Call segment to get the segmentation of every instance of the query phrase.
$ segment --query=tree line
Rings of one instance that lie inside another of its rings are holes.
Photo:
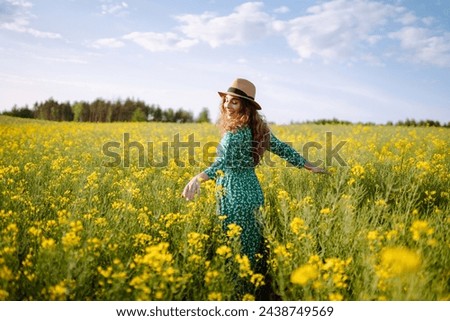
[[[210,122],[209,111],[205,106],[196,118],[192,112],[180,108],[176,110],[172,108],[164,109],[157,105],[149,105],[142,101],[130,99],[123,100],[109,101],[102,99],[97,99],[92,102],[81,101],[72,103],[68,102],[59,102],[51,98],[43,102],[36,102],[31,110],[28,106],[22,107],[14,106],[10,111],[6,111],[1,114],[5,115],[26,118],[32,118],[45,120],[58,121],[93,122],[143,122],[147,121],[188,123],[193,122]]]
[[[399,121],[395,122],[389,121],[383,125],[390,126],[398,126],[419,127],[450,127],[450,122],[444,123],[441,124],[439,121],[431,120],[421,120],[417,121],[413,119],[407,119],[404,121]],[[348,121],[343,120],[339,120],[335,118],[331,119],[326,119],[310,120],[299,123],[302,124],[311,124],[324,125],[331,124],[350,125],[355,123]],[[371,122],[358,122],[358,124],[369,126],[376,125],[375,123]],[[298,122],[291,124],[299,124]]]
[[[39,119],[57,121],[98,122],[131,122],[144,121],[167,122],[189,123],[194,122],[211,122],[209,115],[209,111],[205,106],[196,118],[192,112],[181,109],[175,110],[171,108],[163,109],[157,105],[149,105],[142,101],[130,99],[111,101],[107,101],[99,98],[92,102],[87,102],[83,101],[71,103],[67,102],[60,103],[51,98],[43,102],[36,102],[31,110],[28,106],[22,107],[15,106],[9,111],[5,111],[1,114],[15,117]],[[421,120],[407,119],[404,121],[399,121],[395,122],[389,121],[384,125],[391,126],[428,127],[450,127],[450,122],[443,123],[433,120]],[[302,122],[291,122],[291,124],[317,124],[322,125],[333,124],[350,125],[355,123],[349,121],[334,119],[326,119],[310,120]],[[355,124],[369,125],[376,125],[375,123],[369,122],[364,123],[360,122]]]

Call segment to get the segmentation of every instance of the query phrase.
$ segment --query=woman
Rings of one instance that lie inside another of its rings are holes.
[[[256,260],[256,254],[261,253],[263,244],[262,231],[257,216],[258,211],[264,202],[263,194],[254,169],[260,162],[265,149],[275,153],[298,168],[305,168],[316,173],[326,173],[324,169],[313,166],[291,147],[277,139],[271,132],[267,124],[257,112],[262,108],[255,100],[256,87],[249,81],[244,79],[236,79],[227,92],[218,92],[222,99],[220,110],[219,126],[222,131],[223,136],[218,149],[218,156],[211,166],[191,179],[182,192],[182,196],[191,201],[199,191],[201,182],[211,179],[215,179],[220,191],[218,198],[218,214],[226,216],[224,227],[232,223],[239,225],[242,229],[241,234],[242,253],[248,256],[253,266]]]

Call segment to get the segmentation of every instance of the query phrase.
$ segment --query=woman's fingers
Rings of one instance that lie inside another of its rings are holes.
[[[199,194],[199,182],[198,184],[197,180],[191,180],[186,186],[183,191],[182,194],[183,197],[187,199],[185,200],[191,200],[194,198],[195,194]]]

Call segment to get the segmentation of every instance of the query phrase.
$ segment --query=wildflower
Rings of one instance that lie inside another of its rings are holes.
[[[324,208],[320,210],[320,214],[322,214],[327,215],[331,213],[331,209],[329,208]]]
[[[418,241],[419,241],[422,235],[425,235],[430,236],[434,233],[434,229],[429,227],[427,221],[421,220],[417,220],[412,223],[410,230],[411,231],[413,240]]]
[[[242,256],[238,254],[235,256],[235,260],[238,264],[239,262],[239,275],[240,277],[244,277],[249,276],[253,274],[253,270],[252,272],[251,267],[250,261],[246,255]]]
[[[246,294],[242,297],[242,301],[255,301],[255,296],[251,294]]]
[[[68,248],[73,247],[79,244],[81,240],[81,238],[73,231],[68,231],[62,238],[62,243],[65,248]]]
[[[0,300],[2,300],[2,301],[7,299],[9,295],[10,294],[6,291],[2,289],[0,289]]]
[[[214,270],[212,271],[207,271],[204,278],[206,284],[209,284],[216,278],[220,275],[218,271]]]
[[[41,244],[42,248],[47,249],[52,248],[54,247],[56,243],[54,239],[50,238],[49,239],[45,238],[43,239]]]
[[[231,257],[231,248],[225,245],[221,245],[216,251],[217,254],[221,256],[223,256],[227,258]]]
[[[281,201],[285,201],[289,199],[289,193],[287,191],[283,190],[279,190],[277,196],[277,198]]]
[[[391,276],[399,276],[404,274],[416,272],[420,268],[421,262],[420,255],[413,251],[403,247],[390,247],[382,250],[381,254],[381,258],[380,267],[388,272]]]
[[[311,281],[313,281],[317,279],[319,275],[319,271],[316,267],[312,265],[307,263],[299,267],[292,272],[290,279],[293,284],[304,286],[310,282]]]
[[[358,178],[364,178],[365,172],[365,171],[364,167],[358,164],[351,168],[351,171],[352,175]]]
[[[343,299],[343,295],[339,293],[330,293],[329,296],[329,300],[332,301],[342,301]]]
[[[290,226],[290,227],[293,233],[297,235],[302,231],[306,230],[307,228],[303,219],[296,217],[291,221]]]
[[[383,199],[380,199],[375,201],[375,205],[379,207],[385,207],[387,206],[387,202]]]
[[[189,256],[188,259],[189,262],[197,263],[197,264],[201,262],[202,261],[202,257],[196,254],[193,254]]]
[[[273,251],[276,255],[283,258],[284,259],[283,261],[287,258],[289,258],[293,255],[288,251],[287,246],[282,245],[278,245]]]
[[[188,235],[188,243],[192,248],[190,249],[195,250],[202,250],[204,246],[203,240],[204,241],[206,241],[209,237],[209,236],[205,234],[201,234],[196,232],[190,232]]]
[[[2,266],[1,268],[0,266],[0,280],[12,280],[14,276],[12,271],[6,266]]]
[[[50,286],[48,290],[50,298],[50,300],[65,300],[68,293],[68,290],[63,281],[53,286]]]
[[[212,292],[208,294],[208,300],[213,301],[221,301],[222,299],[222,294],[218,292]]]
[[[228,227],[227,234],[228,237],[232,238],[240,236],[242,229],[239,225],[232,223],[227,226]]]
[[[250,281],[252,283],[257,287],[259,287],[265,284],[264,280],[264,276],[262,274],[256,273],[251,276]]]
[[[371,241],[377,240],[378,236],[378,231],[374,230],[375,231],[369,231],[367,235],[367,239]]]
[[[164,292],[162,291],[156,291],[155,294],[155,299],[160,300],[164,297]]]

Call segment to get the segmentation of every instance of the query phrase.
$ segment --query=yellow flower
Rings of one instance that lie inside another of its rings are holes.
[[[387,271],[393,276],[399,276],[405,274],[416,272],[420,267],[421,263],[421,259],[419,254],[409,249],[402,247],[390,247],[382,250],[381,255],[381,260],[380,264],[381,268]]]
[[[253,270],[252,272],[251,267],[250,261],[246,255],[242,256],[238,254],[235,256],[235,260],[238,264],[239,262],[239,268],[240,272],[239,275],[240,277],[244,277],[249,276],[253,274]]]
[[[307,230],[307,228],[303,219],[296,217],[291,221],[290,226],[290,227],[293,233],[297,235],[302,231]]]
[[[209,284],[216,278],[220,275],[218,271],[214,270],[212,271],[207,271],[204,279],[206,284]]]
[[[221,245],[216,251],[217,254],[221,256],[223,256],[227,258],[231,257],[231,248],[225,245]]]
[[[50,286],[48,290],[49,296],[50,296],[50,300],[66,300],[66,297],[68,293],[68,290],[64,282],[64,281],[61,282],[53,286]]]
[[[331,213],[331,209],[329,208],[324,208],[320,210],[320,214],[322,214],[326,215]]]
[[[45,238],[42,241],[41,245],[43,249],[44,248],[47,249],[52,248],[54,247],[56,243],[54,239],[50,238],[49,239]]]
[[[201,234],[196,232],[190,232],[188,235],[188,243],[191,247],[191,249],[195,250],[199,250],[203,249],[204,244],[203,241],[206,241],[209,237],[209,236],[205,234]]]
[[[342,301],[343,299],[343,295],[339,293],[330,293],[329,296],[329,300],[332,301]]]
[[[413,240],[418,241],[419,241],[422,235],[425,235],[430,236],[434,233],[434,229],[429,227],[428,222],[423,220],[417,220],[412,223],[410,230],[412,232],[412,236]]]
[[[264,276],[262,274],[256,273],[252,275],[250,279],[250,282],[254,284],[257,288],[265,284],[264,280]]]
[[[289,199],[289,195],[287,191],[283,190],[279,190],[277,196],[277,198],[281,201],[285,201]]]
[[[242,299],[242,301],[255,301],[255,297],[251,294],[245,294]]]
[[[73,231],[68,231],[62,238],[62,243],[65,248],[68,248],[73,247],[79,244],[81,240],[81,238]]]
[[[379,207],[385,207],[387,206],[387,202],[383,199],[380,199],[375,201],[375,205]]]
[[[378,231],[374,230],[373,231],[369,231],[367,235],[367,239],[370,241],[375,241],[379,238],[379,234]]]
[[[228,227],[227,234],[228,237],[232,238],[240,236],[242,229],[239,225],[232,223],[227,226]]]
[[[9,295],[10,294],[6,291],[2,289],[0,289],[0,300],[2,300],[2,301],[7,299]]]
[[[317,279],[319,275],[319,271],[316,267],[312,265],[307,263],[299,267],[292,272],[290,279],[293,284],[304,286],[310,282],[311,281],[313,281]]]
[[[222,294],[217,292],[212,292],[208,294],[208,300],[213,301],[221,301],[222,299]]]
[[[351,172],[355,177],[364,178],[365,170],[361,165],[357,164],[351,168]]]

